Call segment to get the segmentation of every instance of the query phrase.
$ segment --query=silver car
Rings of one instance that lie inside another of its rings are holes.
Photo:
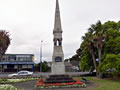
[[[33,74],[33,72],[27,71],[20,71],[17,73],[9,74],[8,77],[19,77],[28,76],[32,76]]]

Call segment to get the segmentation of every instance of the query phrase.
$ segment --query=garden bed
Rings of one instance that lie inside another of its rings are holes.
[[[19,89],[14,87],[14,86],[7,84],[1,84],[0,86],[0,90],[21,90]]]
[[[37,83],[36,84],[36,89],[47,88],[82,88],[80,87],[85,88],[86,86],[86,84],[85,84],[79,80],[75,80],[77,81],[75,82],[61,83],[53,83],[45,84],[42,79],[39,79]]]
[[[1,79],[0,80],[0,84],[8,84],[21,82],[29,81],[33,80],[37,80],[39,78],[20,78],[16,79],[18,78],[12,79],[3,78]]]

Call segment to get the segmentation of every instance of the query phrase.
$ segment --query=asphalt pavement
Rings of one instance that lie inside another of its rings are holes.
[[[65,73],[71,76],[78,76],[88,74],[90,72],[67,72]],[[51,74],[50,72],[48,73],[38,72],[34,72],[33,74],[33,78],[34,77],[47,76]],[[17,72],[1,72],[0,74],[0,78],[8,77],[9,74],[15,73]]]

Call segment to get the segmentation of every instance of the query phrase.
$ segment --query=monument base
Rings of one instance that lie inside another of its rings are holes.
[[[58,62],[56,63],[52,63],[52,66],[51,71],[52,69],[51,74],[54,75],[64,75],[65,73],[65,67],[63,62]]]
[[[73,78],[68,75],[50,75],[49,78],[45,78],[47,79],[43,82],[47,84],[50,83],[65,83],[72,82],[76,82],[76,81],[72,79]]]

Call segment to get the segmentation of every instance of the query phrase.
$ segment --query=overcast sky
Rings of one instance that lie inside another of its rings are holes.
[[[40,46],[41,40],[43,40],[43,48],[42,46],[43,52],[43,60],[48,61],[52,61],[53,41],[53,32],[54,24],[55,8],[55,4],[56,0],[0,0],[0,29],[4,29],[10,32],[11,44],[8,49],[6,53],[19,54],[34,54],[35,56],[35,62],[39,62]],[[65,58],[69,58],[73,55],[74,55],[76,51],[80,46],[81,41],[81,36],[83,36],[87,30],[90,26],[90,25],[95,23],[99,20],[103,21],[101,22],[103,23],[109,20],[115,21],[119,21],[120,19],[120,0],[59,0],[61,16],[62,27],[63,31],[63,49],[65,57]]]

